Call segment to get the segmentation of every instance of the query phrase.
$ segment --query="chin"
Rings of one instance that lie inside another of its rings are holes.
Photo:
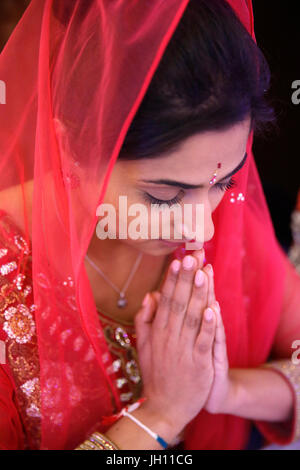
[[[147,253],[151,255],[156,256],[168,255],[175,251],[177,247],[173,248],[164,247],[159,249],[159,248],[154,249],[154,248],[148,250]]]
[[[147,254],[154,256],[159,256],[168,255],[175,251],[178,247],[182,245],[181,243],[180,245],[176,243],[167,245],[162,243],[158,241],[152,241],[147,243],[142,244],[139,248],[139,250]]]

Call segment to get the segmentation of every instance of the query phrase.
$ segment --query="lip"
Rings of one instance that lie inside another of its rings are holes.
[[[172,247],[179,246],[184,244],[186,243],[181,241],[175,242],[174,240],[174,242],[163,239],[158,239],[158,241],[168,246],[174,246]]]
[[[205,244],[198,242],[194,239],[194,240],[187,241],[186,240],[185,245],[190,245],[190,246],[186,248],[189,250],[199,250],[203,248]]]

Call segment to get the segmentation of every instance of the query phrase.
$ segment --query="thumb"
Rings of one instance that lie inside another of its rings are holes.
[[[155,310],[156,304],[156,299],[154,299],[152,293],[147,293],[142,303],[142,318],[143,322],[147,324],[152,322]]]

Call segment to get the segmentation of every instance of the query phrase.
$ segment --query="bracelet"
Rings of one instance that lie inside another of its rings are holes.
[[[116,421],[122,416],[126,416],[132,420],[149,434],[165,449],[170,445],[160,436],[156,433],[151,430],[137,419],[137,418],[131,415],[130,412],[138,408],[141,404],[147,398],[141,398],[136,402],[123,408],[119,413],[111,416],[104,416],[102,422],[106,424],[110,424]],[[94,432],[91,436],[74,450],[120,450],[112,441],[102,434],[98,432]]]
[[[101,424],[105,428],[112,426],[122,415],[122,409],[121,411],[115,414],[111,415],[106,415],[102,417]],[[137,406],[136,407],[135,409],[143,403],[148,398],[144,397],[142,397],[133,404]],[[127,410],[129,405],[128,405],[123,408],[123,409]]]
[[[135,403],[131,405],[126,407],[121,410],[120,415],[126,416],[136,423],[138,425],[148,433],[152,437],[165,449],[168,447],[168,443],[160,436],[156,433],[151,430],[140,421],[134,416],[130,414],[130,412],[135,410],[136,409],[140,406],[140,403]]]
[[[276,360],[272,360],[262,365],[261,367],[272,368],[276,370],[284,376],[288,381],[293,389],[295,402],[294,409],[295,428],[292,442],[297,441],[300,437],[300,364],[293,364],[290,359],[280,359]]]
[[[96,431],[85,441],[74,450],[119,450],[119,449],[112,441],[102,434]]]

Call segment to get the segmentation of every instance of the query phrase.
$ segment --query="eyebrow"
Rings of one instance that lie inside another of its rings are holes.
[[[157,180],[141,180],[142,182],[146,182],[156,184],[162,184],[172,186],[178,186],[182,188],[183,189],[189,189],[204,188],[203,184],[196,185],[188,184],[186,183],[173,180],[165,179],[161,179]],[[248,154],[246,152],[242,160],[236,168],[231,172],[220,180],[217,182],[221,182],[228,179],[229,178],[239,171],[245,164],[247,159]]]

